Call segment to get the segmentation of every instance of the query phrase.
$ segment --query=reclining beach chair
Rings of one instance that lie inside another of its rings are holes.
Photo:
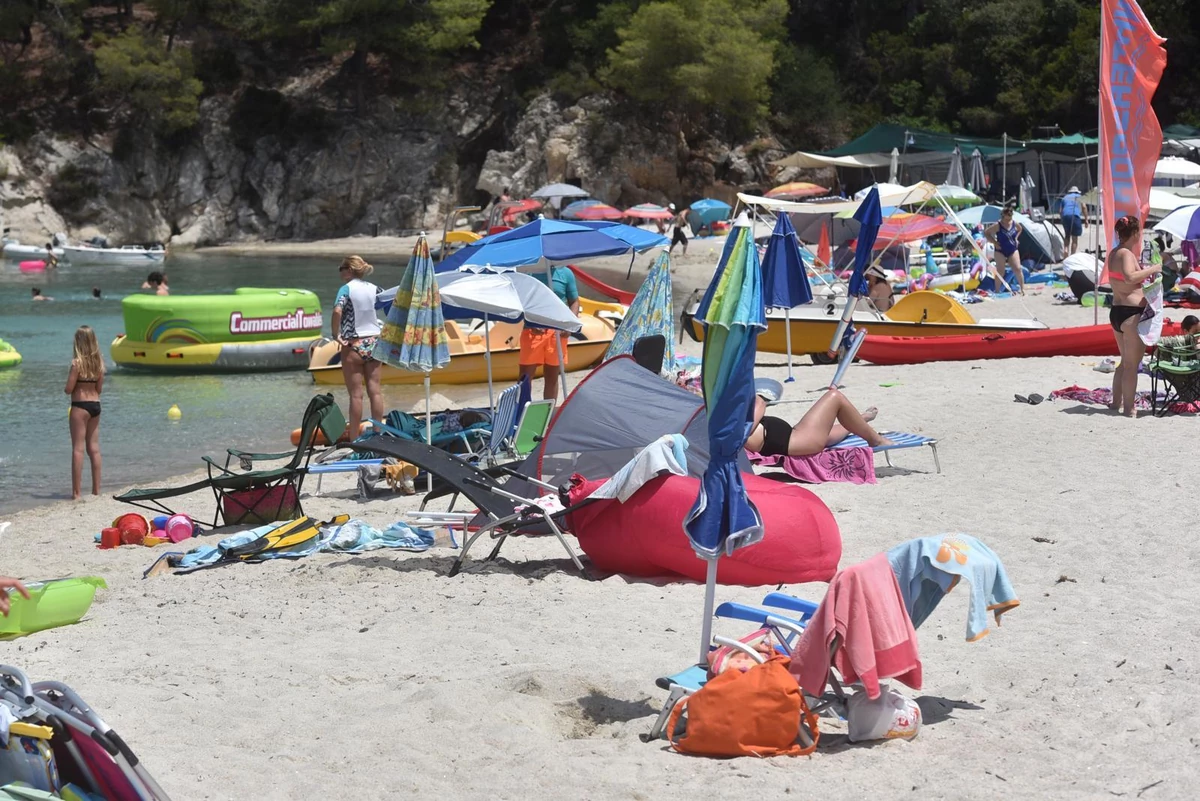
[[[931,450],[935,464],[936,471],[939,475],[941,471],[937,449],[938,439],[915,434],[900,432],[881,432],[881,435],[891,440],[893,444],[880,446],[871,449],[876,453],[882,453],[888,466],[892,468],[891,451],[928,446]],[[868,447],[866,441],[856,435],[850,435],[832,447],[833,449],[863,447]]]
[[[0,666],[0,703],[5,704],[19,721],[44,727],[50,731],[50,744],[61,786],[70,783],[86,792],[105,799],[138,799],[142,801],[170,801],[168,796],[127,744],[77,693],[65,684],[49,681],[31,684],[23,672],[11,666]]]
[[[236,522],[266,522],[297,517],[304,514],[299,496],[313,450],[312,443],[314,435],[326,417],[330,418],[329,429],[337,429],[334,439],[344,430],[344,421],[330,393],[313,397],[304,413],[299,443],[294,451],[271,454],[253,454],[229,448],[224,467],[208,456],[202,457],[208,467],[208,479],[179,487],[134,489],[113,498],[160,514],[172,515],[176,511],[165,503],[171,499],[207,489],[213,492],[217,504],[210,526]],[[239,473],[228,470],[229,461],[234,458],[241,460],[246,457],[251,461],[290,458],[286,464],[278,468]],[[341,427],[337,428],[338,419],[342,419]]]
[[[415,465],[439,478],[457,495],[461,494],[477,506],[477,513],[444,513],[420,512],[415,515],[426,523],[459,524],[466,529],[474,519],[479,526],[466,541],[449,574],[453,576],[458,573],[471,546],[484,534],[499,540],[487,560],[495,559],[506,537],[517,535],[528,536],[553,535],[559,541],[577,569],[586,577],[585,569],[567,540],[561,522],[573,509],[551,512],[537,505],[536,500],[511,491],[486,472],[465,460],[447,452],[424,444],[382,435],[377,435],[351,443],[352,449],[385,455]],[[555,489],[550,485],[509,469],[509,476],[548,490]]]

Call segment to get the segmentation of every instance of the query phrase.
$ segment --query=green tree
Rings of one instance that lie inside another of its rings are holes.
[[[135,28],[131,28],[122,34],[102,41],[95,53],[96,66],[99,76],[98,88],[104,94],[117,100],[117,107],[145,116],[158,131],[169,134],[191,127],[198,120],[198,105],[203,86],[194,76],[190,51],[183,48],[168,52],[160,41]]]
[[[721,115],[743,131],[764,118],[770,94],[769,80],[775,69],[775,53],[785,32],[786,0],[745,0],[739,4],[729,0],[662,0],[639,6],[627,25],[617,30],[621,42],[608,52],[608,64],[602,75],[609,84],[637,100],[682,112],[696,121],[713,112]]]

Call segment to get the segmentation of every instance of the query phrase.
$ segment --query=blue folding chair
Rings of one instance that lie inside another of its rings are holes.
[[[883,453],[886,462],[889,467],[893,466],[891,461],[890,452],[894,450],[913,448],[924,446],[930,447],[935,463],[936,472],[941,474],[940,461],[937,451],[938,439],[915,434],[902,432],[881,432],[881,436],[891,439],[892,444],[871,448],[876,453]],[[855,434],[847,437],[832,447],[833,449],[844,448],[869,447],[865,440]]]

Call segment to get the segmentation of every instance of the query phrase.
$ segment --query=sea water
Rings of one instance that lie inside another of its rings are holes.
[[[70,398],[63,392],[71,360],[74,331],[83,323],[94,327],[108,370],[103,387],[100,431],[103,493],[137,483],[151,484],[203,468],[201,455],[224,456],[225,447],[279,451],[289,449],[288,434],[299,426],[305,405],[318,390],[305,370],[243,374],[176,375],[125,370],[113,364],[108,347],[117,334],[124,332],[120,299],[138,291],[150,268],[115,266],[73,267],[65,264],[48,273],[22,273],[14,261],[0,261],[0,335],[24,356],[19,368],[0,369],[0,518],[8,512],[70,497],[71,446],[67,418]],[[340,283],[337,258],[288,258],[187,255],[168,259],[165,269],[172,294],[224,293],[241,286],[299,288],[313,290],[320,297],[328,336],[332,302]],[[409,409],[424,396],[420,387],[384,387],[387,407]],[[403,256],[393,261],[373,259],[377,271],[370,278],[383,287],[395,286],[402,272]],[[342,387],[328,387],[345,411],[347,397]],[[179,406],[183,418],[173,423],[166,415],[173,403]],[[55,300],[31,302],[32,286]],[[83,492],[90,492],[90,470],[85,459]],[[93,286],[101,289],[101,300],[92,298]]]

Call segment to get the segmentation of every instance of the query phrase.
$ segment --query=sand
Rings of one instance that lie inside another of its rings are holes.
[[[1092,359],[1065,358],[850,368],[844,390],[860,407],[879,405],[879,426],[939,436],[943,473],[936,475],[928,451],[900,452],[874,485],[825,484],[814,489],[835,513],[844,539],[843,565],[854,564],[912,536],[966,532],[988,543],[1004,561],[1023,604],[981,643],[965,642],[966,593],[954,592],[919,631],[926,685],[916,692],[926,723],[915,741],[851,746],[832,725],[818,752],[809,758],[719,761],[685,757],[641,739],[665,697],[653,681],[696,658],[703,588],[697,584],[581,579],[554,540],[510,541],[498,561],[448,578],[453,552],[328,556],[141,579],[156,550],[96,550],[91,534],[128,508],[107,498],[56,504],[17,514],[2,543],[5,573],[31,578],[97,573],[110,582],[82,623],[8,643],[3,661],[72,684],[117,728],[176,799],[574,798],[609,799],[777,797],[868,798],[1192,798],[1200,762],[1200,709],[1195,702],[1200,626],[1193,610],[1200,583],[1194,538],[1195,420],[1182,418],[1128,420],[1073,403],[1016,404],[1012,395],[1107,383]],[[382,527],[416,505],[413,498],[359,502],[349,476],[332,476],[304,505],[314,517],[346,512]],[[778,411],[797,418],[834,369],[802,365]],[[676,296],[704,284],[716,250],[698,241],[677,271]],[[1045,291],[1023,304],[1054,327],[1090,322],[1092,310],[1054,305]],[[998,301],[971,308],[977,316],[1022,316],[1021,301]],[[771,588],[720,587],[717,598],[754,602]],[[757,373],[784,379],[783,356],[762,355]],[[481,388],[441,387],[455,401],[479,400]],[[804,598],[820,599],[824,585],[785,587]],[[212,499],[198,494],[189,507],[209,513]],[[746,627],[717,622],[717,633],[744,634]],[[606,274],[623,277],[624,265],[612,263]]]

